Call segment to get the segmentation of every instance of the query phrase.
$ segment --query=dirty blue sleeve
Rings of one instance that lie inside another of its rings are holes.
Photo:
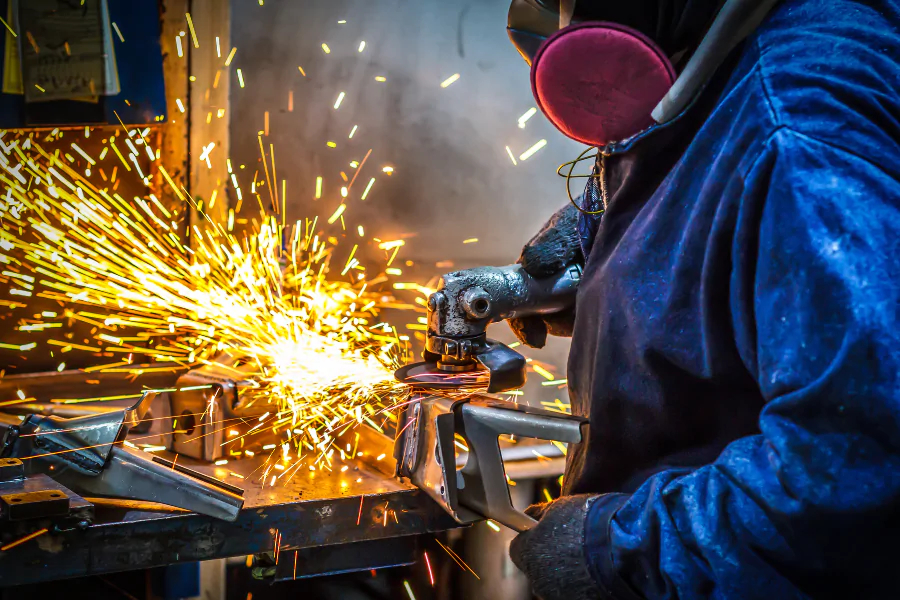
[[[900,550],[896,535],[900,522],[900,422],[900,190],[896,148],[841,149],[785,128],[776,131],[744,178],[733,245],[733,274],[727,282],[736,345],[748,370],[755,376],[765,403],[759,418],[760,434],[735,440],[714,463],[691,471],[664,471],[646,481],[633,495],[612,495],[594,504],[587,520],[586,553],[594,577],[616,597],[679,598],[770,598],[833,597],[854,582],[854,597],[895,597]]]

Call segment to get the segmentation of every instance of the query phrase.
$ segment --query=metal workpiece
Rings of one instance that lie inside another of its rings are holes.
[[[582,439],[581,427],[588,422],[584,419],[518,405],[509,406],[508,402],[487,399],[463,404],[458,412],[458,422],[461,426],[461,435],[467,440],[470,450],[468,460],[457,475],[463,502],[469,508],[517,531],[523,531],[533,526],[537,521],[512,507],[498,439],[500,435],[510,435],[578,444]]]
[[[157,395],[148,391],[131,407],[114,411],[73,418],[66,418],[33,414],[26,417],[17,428],[10,428],[6,438],[15,446],[11,451],[19,458],[31,458],[26,467],[45,470],[51,468],[72,469],[81,473],[96,475],[104,469],[115,443],[123,441],[129,430],[142,420]]]
[[[23,480],[25,476],[24,466],[21,460],[14,458],[0,458],[0,484],[15,481]]]
[[[439,396],[422,396],[411,402],[401,416],[401,426],[404,432],[396,439],[397,477],[407,478],[434,500],[460,524],[469,524],[481,519],[480,515],[467,509],[460,501],[456,470],[454,436],[456,432],[454,407],[466,401]]]
[[[226,456],[227,450],[224,445],[226,429],[237,429],[243,434],[248,423],[257,424],[255,418],[267,411],[264,404],[253,405],[251,397],[241,391],[257,389],[260,385],[249,377],[257,368],[242,357],[223,352],[210,362],[181,375],[168,395],[167,412],[174,418],[165,420],[164,443],[170,451],[197,459],[212,462]],[[221,427],[222,422],[230,423],[228,428]],[[248,373],[246,378],[241,376],[242,372]]]
[[[205,388],[180,391],[172,391],[168,393],[168,409],[172,417],[163,421],[164,444],[170,451],[197,459],[212,462],[224,456],[226,451],[223,445],[226,429],[221,426],[224,421],[236,427],[236,422],[227,420],[225,407],[234,403],[235,388],[232,382],[221,382]],[[192,388],[182,380],[191,374],[186,374],[176,384],[177,389]]]
[[[260,415],[259,408],[248,407],[247,396],[239,392],[245,389],[259,388],[260,384],[251,378],[259,370],[253,360],[241,355],[223,352],[210,361],[186,372],[179,376],[169,394],[174,399],[173,404],[181,403],[181,399],[193,396],[204,397],[208,401],[214,398],[222,412],[219,418],[251,417]],[[172,414],[177,417],[180,413],[174,410]],[[205,392],[198,395],[191,392]]]
[[[48,474],[58,482],[86,495],[121,498],[162,503],[227,520],[235,520],[243,502],[240,489],[182,467],[177,467],[148,453],[125,446],[124,441],[130,429],[140,422],[158,395],[154,392],[146,392],[133,406],[115,412],[68,419],[51,416],[28,415],[19,426],[9,426],[4,441],[5,453],[24,461],[27,474]]]
[[[484,397],[476,401],[468,401],[460,408],[464,431],[470,436],[477,431],[497,432],[497,436],[505,434],[544,440],[551,440],[564,443],[579,443],[581,439],[581,425],[587,422],[586,419],[512,403],[508,401]]]
[[[238,358],[224,352],[208,364],[204,364],[190,370],[179,376],[169,394],[179,396],[192,395],[191,392],[200,391],[218,390],[216,393],[221,395],[224,400],[224,404],[229,410],[237,405],[236,384],[236,376],[239,376],[240,368],[244,363]],[[190,388],[207,388],[199,390]]]
[[[490,396],[479,396],[457,399],[439,395],[421,394],[409,403],[401,415],[400,424],[401,432],[396,441],[397,475],[407,478],[435,500],[458,522],[465,524],[487,517],[520,532],[534,525],[534,520],[513,508],[510,498],[505,469],[498,436],[509,435],[578,444],[582,439],[582,427],[588,423],[586,419],[510,403]],[[453,440],[457,434],[467,441],[469,451],[464,466],[457,467]]]
[[[29,471],[36,465],[70,468],[93,475],[100,473],[105,465],[113,444],[117,439],[122,426],[122,414],[111,413],[107,415],[97,415],[68,419],[30,415],[24,419],[18,431],[18,438],[15,444],[15,455],[22,458],[29,458],[39,456],[44,460],[33,459],[29,461]]]
[[[242,489],[144,452],[123,446],[115,446],[111,450],[107,464],[98,475],[88,476],[73,470],[54,472],[54,478],[88,496],[115,497],[152,502],[173,506],[227,521],[235,521],[243,504]]]
[[[47,489],[29,490],[25,489],[18,491],[11,492],[4,490],[0,491],[0,509],[7,518],[11,521],[49,517],[57,517],[69,514],[69,497],[61,490],[56,485]],[[46,479],[52,486],[52,479]]]
[[[85,526],[93,519],[93,505],[65,486],[43,474],[36,474],[17,480],[0,483],[0,520],[19,521],[37,519],[50,519],[56,521],[70,520]]]
[[[65,418],[74,418],[101,415],[120,412],[123,408],[89,404],[77,404],[73,405],[38,403],[23,403],[3,407],[3,412],[24,416],[31,415],[54,416]],[[149,431],[154,417],[152,411],[148,409],[139,422],[131,427],[130,431],[137,433],[145,433]]]

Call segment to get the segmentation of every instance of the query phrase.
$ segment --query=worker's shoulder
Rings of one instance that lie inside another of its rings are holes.
[[[750,40],[755,47],[757,71],[771,117],[776,127],[788,128],[828,143],[858,148],[874,144],[900,147],[900,4],[899,0],[783,0]]]

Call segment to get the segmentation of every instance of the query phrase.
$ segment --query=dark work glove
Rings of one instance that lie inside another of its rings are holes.
[[[571,264],[584,262],[577,231],[577,223],[579,211],[570,203],[554,214],[542,228],[524,247],[518,261],[527,273],[537,278],[543,278],[556,274]],[[571,337],[575,313],[574,306],[560,312],[549,315],[524,317],[509,320],[509,325],[518,339],[524,344],[538,349],[545,345],[548,333],[555,336]]]
[[[533,528],[518,535],[510,544],[510,556],[515,565],[527,576],[534,592],[542,600],[595,600],[604,597],[589,572],[584,552],[585,538],[585,521],[590,503],[599,497],[595,495],[565,496],[553,502],[531,506],[525,512],[540,521]]]

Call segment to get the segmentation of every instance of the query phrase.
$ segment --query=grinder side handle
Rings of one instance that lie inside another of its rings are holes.
[[[490,323],[518,317],[559,312],[573,305],[582,274],[580,265],[572,264],[556,275],[545,278],[536,278],[527,273],[521,265],[515,264],[502,267],[478,267],[446,274],[442,277],[437,291],[430,295],[427,306],[428,334],[437,339],[463,340],[482,335]],[[442,354],[440,345],[434,345],[428,350],[436,354]]]
[[[576,294],[582,277],[582,267],[578,264],[569,265],[558,273],[547,278],[537,278],[531,275],[519,264],[501,268],[505,276],[505,289],[493,301],[491,320],[495,322],[516,318],[557,313],[574,305]]]

